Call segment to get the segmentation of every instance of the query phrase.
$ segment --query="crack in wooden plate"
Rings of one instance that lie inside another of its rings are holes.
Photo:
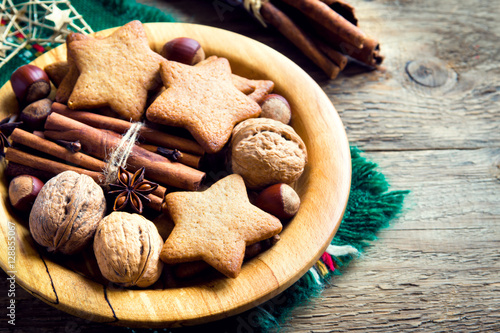
[[[289,59],[263,44],[232,32],[205,26],[180,23],[152,23],[145,24],[152,49],[158,52],[169,39],[185,36],[199,40],[207,54],[228,58],[234,73],[253,79],[269,79],[275,82],[275,92],[287,97],[293,109],[292,125],[307,145],[309,163],[295,187],[301,198],[302,204],[298,214],[285,226],[279,242],[269,250],[245,263],[239,276],[233,279],[218,276],[209,280],[191,284],[186,283],[172,287],[140,290],[117,288],[96,278],[91,278],[48,254],[35,243],[29,233],[27,218],[13,212],[8,201],[5,177],[0,186],[0,265],[5,272],[13,271],[9,261],[8,247],[15,243],[15,273],[17,283],[36,297],[65,312],[93,321],[131,327],[171,327],[200,324],[238,314],[276,296],[297,281],[319,258],[331,241],[340,223],[348,200],[351,177],[349,145],[343,125],[331,101],[311,77]],[[0,91],[0,106],[3,115],[17,111],[17,105],[10,84],[6,83]],[[64,44],[39,57],[32,63],[43,68],[46,64],[65,59],[66,52]],[[107,36],[114,29],[109,29],[96,34]],[[86,271],[96,269],[89,266]],[[8,229],[15,224],[15,230]]]

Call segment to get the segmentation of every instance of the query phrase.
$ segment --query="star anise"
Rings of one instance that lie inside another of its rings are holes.
[[[0,156],[5,156],[5,152],[4,151],[6,147],[10,147],[11,146],[9,140],[8,142],[8,137],[12,134],[13,130],[19,126],[23,122],[9,122],[11,118],[11,116],[9,116],[0,121]]]
[[[116,184],[109,184],[110,188],[109,194],[117,194],[114,204],[113,210],[123,210],[129,206],[135,212],[141,214],[143,210],[143,201],[148,202],[152,201],[146,196],[158,188],[158,184],[145,180],[144,179],[145,168],[143,167],[138,170],[133,174],[121,167],[120,166],[118,173],[118,178]]]

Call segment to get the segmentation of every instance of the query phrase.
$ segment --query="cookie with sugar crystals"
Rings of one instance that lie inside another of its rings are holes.
[[[279,219],[252,205],[249,201],[243,178],[235,173],[220,180],[203,192],[177,192],[169,193],[165,198],[168,209],[175,225],[172,232],[168,237],[159,256],[164,262],[172,264],[202,260],[210,265],[228,277],[234,278],[239,275],[244,258],[246,246],[272,237],[282,231],[282,225]]]
[[[123,118],[128,120],[137,121],[141,119],[146,107],[148,92],[159,86],[160,82],[159,70],[161,61],[166,60],[151,49],[149,45],[145,29],[140,21],[132,21],[121,27],[105,38],[91,38],[73,41],[68,44],[69,51],[80,73],[69,99],[68,106],[72,109],[90,109],[108,106]]]
[[[239,122],[246,119],[259,116],[261,112],[260,105],[237,89],[233,83],[231,70],[228,59],[218,58],[211,61],[203,62],[194,66],[188,66],[171,61],[164,61],[161,65],[161,77],[166,89],[150,106],[146,112],[147,119],[153,122],[165,125],[183,127],[188,130],[199,144],[209,153],[215,153],[221,150],[227,142],[235,125]]]

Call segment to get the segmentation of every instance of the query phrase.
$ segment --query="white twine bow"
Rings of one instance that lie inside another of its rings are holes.
[[[119,166],[126,168],[126,162],[134,146],[138,136],[143,123],[137,122],[132,124],[128,131],[123,135],[120,141],[116,147],[115,147],[107,160],[106,168],[103,172],[105,176],[105,183],[108,184],[116,182]]]

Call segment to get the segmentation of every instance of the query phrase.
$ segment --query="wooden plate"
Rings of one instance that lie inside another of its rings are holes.
[[[280,241],[269,250],[244,264],[241,274],[236,279],[218,278],[197,284],[151,290],[118,289],[109,284],[101,284],[52,259],[46,252],[36,245],[30,235],[27,220],[21,218],[12,211],[7,197],[6,180],[0,183],[0,265],[5,272],[15,272],[16,282],[33,295],[61,310],[89,320],[131,327],[170,327],[196,324],[219,319],[243,312],[279,294],[300,278],[319,258],[331,241],[340,223],[348,199],[351,176],[349,145],[341,120],[329,99],[318,85],[301,69],[291,61],[269,47],[237,34],[219,29],[198,25],[175,23],[155,23],[146,25],[152,48],[158,52],[165,42],[175,37],[186,36],[199,40],[208,54],[229,58],[234,73],[251,78],[270,79],[275,82],[276,92],[286,96],[294,111],[292,125],[306,143],[309,160],[306,170],[297,183],[296,188],[302,200],[301,208],[296,216],[283,230]],[[6,83],[0,91],[0,108],[5,115],[18,109],[10,84]],[[65,45],[54,49],[35,60],[34,64],[43,67],[52,62],[65,59]],[[111,29],[98,33],[105,36],[111,34]]]

